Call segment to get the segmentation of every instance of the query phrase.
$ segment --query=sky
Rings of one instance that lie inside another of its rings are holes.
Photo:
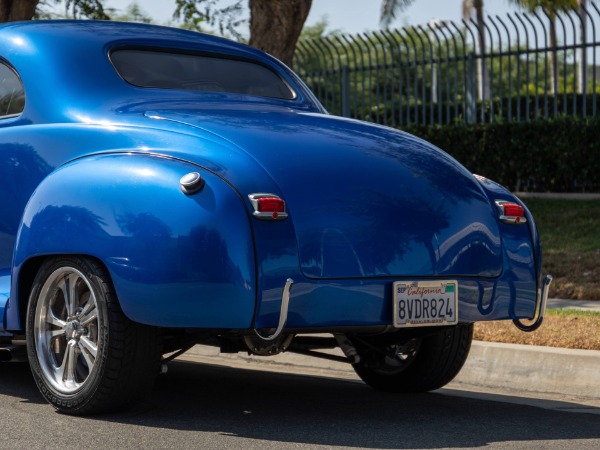
[[[337,30],[347,33],[355,33],[378,30],[381,0],[313,0],[311,10],[306,25],[312,25],[326,17],[329,23],[328,31]],[[462,0],[416,0],[411,7],[400,14],[396,21],[392,23],[391,28],[407,25],[424,25],[433,19],[459,21],[461,17],[461,8]],[[159,24],[166,24],[171,20],[175,7],[175,0],[137,0],[138,5]],[[508,0],[485,0],[485,14],[504,16],[507,12],[515,10],[515,6],[509,5]],[[133,0],[107,0],[104,5],[123,11]],[[224,5],[231,4],[227,0],[223,0]]]

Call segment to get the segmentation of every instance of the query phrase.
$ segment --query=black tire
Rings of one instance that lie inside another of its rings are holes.
[[[361,359],[359,363],[353,365],[356,372],[363,381],[375,389],[388,392],[407,393],[425,392],[441,388],[452,380],[460,371],[467,358],[472,342],[473,324],[459,324],[452,327],[445,328],[425,336],[408,339],[392,335],[384,335],[368,338],[364,337],[351,339],[354,343]]]
[[[42,395],[60,412],[78,415],[94,414],[119,410],[132,406],[150,389],[155,378],[159,371],[161,354],[160,336],[156,328],[135,323],[126,318],[121,309],[109,275],[103,265],[89,257],[65,256],[47,259],[40,268],[34,281],[28,305],[26,327],[28,356],[35,381]]]

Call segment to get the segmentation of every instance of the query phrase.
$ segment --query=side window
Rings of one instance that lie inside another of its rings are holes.
[[[9,67],[0,60],[0,119],[1,119],[18,115],[23,112],[25,101],[25,97],[24,88],[17,74]]]

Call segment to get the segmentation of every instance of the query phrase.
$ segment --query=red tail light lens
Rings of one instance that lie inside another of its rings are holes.
[[[498,208],[500,221],[505,223],[516,224],[521,224],[527,222],[525,215],[525,209],[519,204],[501,200],[496,200],[495,202]]]
[[[520,205],[512,203],[507,203],[503,205],[504,213],[504,215],[508,216],[517,217],[525,217],[524,208]]]
[[[258,204],[258,212],[275,212],[280,213],[285,211],[285,202],[281,198],[268,197],[264,198],[257,198]]]

